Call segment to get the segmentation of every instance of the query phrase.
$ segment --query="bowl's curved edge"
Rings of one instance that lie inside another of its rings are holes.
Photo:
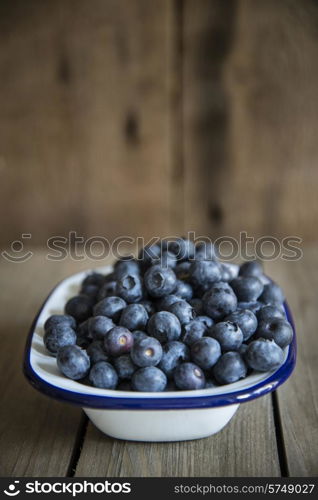
[[[44,307],[54,292],[65,280],[62,280],[53,288],[43,303],[34,319],[30,328],[25,347],[24,353],[23,372],[26,378],[33,387],[42,393],[57,400],[73,404],[81,407],[105,409],[156,410],[191,409],[208,408],[243,403],[255,399],[268,393],[274,390],[288,379],[295,367],[297,351],[297,347],[295,326],[291,311],[286,300],[284,306],[288,320],[292,326],[293,330],[293,338],[292,342],[289,346],[287,357],[283,365],[265,380],[253,386],[241,390],[223,394],[200,396],[185,395],[181,397],[159,398],[153,397],[149,398],[137,397],[139,398],[101,396],[89,394],[81,394],[58,387],[49,383],[43,379],[33,370],[30,360],[30,355],[33,333],[39,317]]]

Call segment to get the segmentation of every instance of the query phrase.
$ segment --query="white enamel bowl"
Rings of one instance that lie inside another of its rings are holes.
[[[95,426],[107,435],[121,439],[143,441],[176,441],[202,438],[217,433],[230,421],[240,404],[264,395],[275,389],[289,377],[295,365],[296,357],[296,341],[294,324],[288,307],[285,303],[286,314],[294,329],[293,343],[285,350],[285,359],[283,364],[276,372],[253,373],[241,381],[224,386],[194,391],[165,392],[161,393],[142,393],[100,389],[84,385],[66,378],[58,371],[55,358],[49,355],[43,344],[43,324],[50,315],[62,313],[67,300],[78,292],[81,281],[90,270],[70,276],[55,287],[42,306],[33,323],[27,341],[24,360],[24,373],[28,380],[36,389],[53,398],[81,406]],[[109,266],[97,270],[106,274],[112,270]]]

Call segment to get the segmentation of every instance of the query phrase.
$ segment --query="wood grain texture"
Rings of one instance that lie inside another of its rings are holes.
[[[318,277],[317,269],[318,263],[318,250],[314,248],[309,248],[304,250],[304,257],[297,262],[277,261],[266,264],[270,274],[277,280],[285,290],[296,324],[298,349],[296,370],[291,377],[278,391],[278,398],[280,415],[286,453],[288,471],[290,476],[302,476],[306,477],[318,475],[318,372],[317,327],[317,299]]]
[[[64,262],[50,262],[46,260],[44,252],[38,252],[27,263],[9,263],[1,258],[0,263],[1,286],[0,295],[1,313],[0,324],[1,352],[0,375],[1,408],[0,429],[0,476],[66,476],[72,454],[81,417],[81,409],[56,402],[35,391],[27,382],[22,373],[23,351],[27,334],[34,317],[45,298],[58,280],[76,270],[87,267],[87,263],[70,261]]]
[[[230,102],[224,85],[223,70],[232,49],[237,6],[236,0],[231,0],[226,2],[205,0],[198,2],[194,0],[185,0],[183,19],[183,137],[185,185],[184,207],[186,227],[202,235],[216,235],[224,229],[222,194],[222,187],[228,175],[229,166],[228,149],[229,151]]]
[[[318,215],[316,158],[318,154],[316,117],[318,113],[317,87],[318,79],[318,50],[317,37],[318,5],[312,1],[285,0],[281,1],[241,0],[227,2],[184,0],[184,71],[183,100],[184,112],[185,212],[186,226],[204,234],[237,236],[239,232],[245,230],[252,235],[270,234],[276,236],[297,234],[309,240],[316,240],[312,230]]]
[[[219,433],[206,439],[169,443],[148,443],[128,442],[115,440],[104,435],[90,423],[88,429],[76,472],[77,476],[122,477],[194,477],[205,476],[209,477],[236,476],[276,476],[280,475],[270,395],[248,404],[242,404],[237,413],[226,427]]]
[[[172,80],[171,39],[171,3],[167,0],[146,1],[106,0],[58,0],[53,2],[34,0],[26,2],[4,0],[0,7],[0,42],[3,49],[0,56],[0,186],[2,243],[7,243],[21,233],[32,233],[33,244],[43,244],[50,235],[67,233],[73,230],[84,236],[105,235],[110,239],[124,235],[152,237],[155,230],[160,235],[169,234],[171,182],[171,137],[173,133],[170,113]]]

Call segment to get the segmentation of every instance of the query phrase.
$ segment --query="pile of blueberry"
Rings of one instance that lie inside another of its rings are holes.
[[[218,261],[213,244],[204,242],[196,246],[190,241],[182,238],[172,241],[165,241],[142,249],[137,259],[130,257],[117,261],[113,273],[106,275],[95,273],[87,275],[82,283],[79,294],[66,303],[65,314],[50,316],[45,323],[44,343],[48,351],[56,356],[58,368],[67,377],[99,388],[141,391],[194,390],[232,383],[244,378],[254,370],[264,372],[277,369],[283,362],[284,354],[283,350],[292,340],[293,330],[286,318],[283,305],[284,296],[280,287],[265,277],[260,263],[255,260],[246,262],[240,266]]]

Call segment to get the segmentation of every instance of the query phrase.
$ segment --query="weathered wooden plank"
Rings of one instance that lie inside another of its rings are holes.
[[[0,5],[0,42],[3,49],[0,56],[0,89],[1,101],[0,124],[0,213],[3,243],[10,241],[20,233],[32,233],[33,244],[42,244],[53,234],[67,234],[71,229],[87,236],[102,235],[111,239],[125,235],[152,237],[155,230],[160,236],[169,233],[169,225],[171,166],[171,69],[173,65],[170,59],[171,3],[167,0],[139,0],[135,2],[124,0],[57,0],[53,2],[6,0]]]
[[[317,4],[311,1],[284,0],[279,2],[258,0],[210,1],[185,0],[184,4],[183,83],[184,120],[183,131],[185,186],[185,226],[203,234],[236,236],[242,229],[255,236],[266,234],[284,236],[297,233],[311,241],[316,237],[312,230],[318,215],[318,208],[316,192],[317,178],[316,158],[318,154],[317,129],[318,104],[316,93],[318,79]]]
[[[280,476],[270,395],[253,402],[242,405],[227,427],[223,429],[220,433],[205,439],[171,443],[140,443],[115,440],[104,435],[90,423],[76,472],[77,476],[153,477],[157,476],[162,477],[237,476]]]
[[[185,189],[185,226],[201,235],[217,235],[223,228],[223,208],[221,187],[229,169],[228,147],[229,143],[229,120],[230,106],[223,79],[223,70],[232,48],[234,27],[236,20],[236,1],[231,0],[227,2],[205,0],[198,2],[194,0],[185,0],[183,11],[183,134]]]
[[[81,416],[80,409],[53,401],[33,389],[24,378],[22,372],[23,351],[27,334],[34,316],[46,296],[57,281],[74,270],[88,265],[72,261],[64,262],[50,262],[45,259],[45,253],[39,251],[25,264],[7,263],[2,258],[0,263],[1,285],[0,295],[1,311],[1,349],[2,355],[0,369],[1,412],[0,425],[0,475],[5,476],[61,476],[66,475],[69,465]]]
[[[268,263],[269,274],[277,280],[285,290],[296,323],[298,347],[298,357],[295,371],[289,380],[277,391],[280,415],[287,461],[288,471],[291,476],[318,476],[318,376],[317,324],[318,252],[316,248],[311,248],[304,251],[304,257],[296,262],[280,260]]]

